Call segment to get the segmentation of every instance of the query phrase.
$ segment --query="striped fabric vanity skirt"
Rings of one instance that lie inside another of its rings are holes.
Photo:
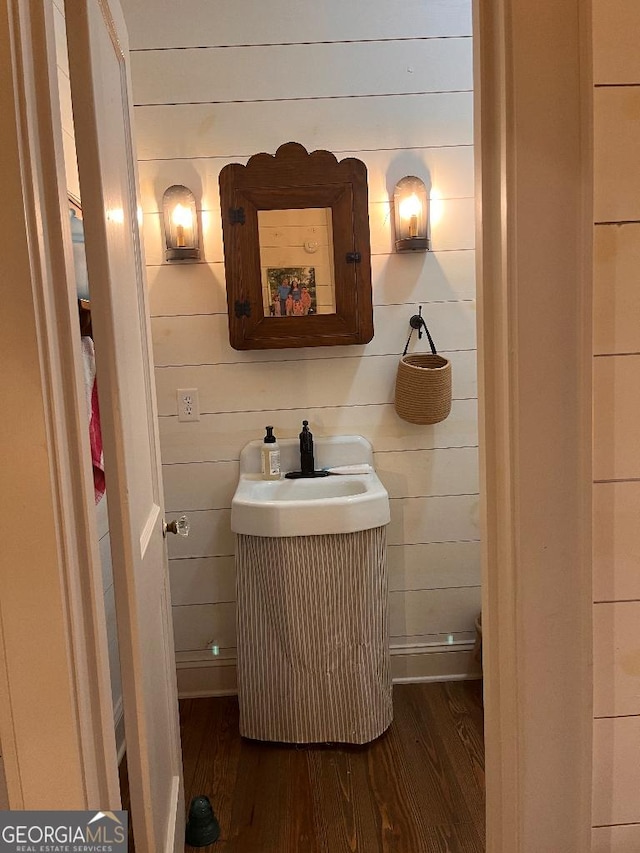
[[[279,538],[238,535],[236,556],[237,582],[238,684],[241,735],[253,739],[294,743],[343,742],[361,744],[375,739],[387,729],[392,719],[392,693],[389,663],[388,626],[388,587],[386,557],[386,526],[353,533]]]

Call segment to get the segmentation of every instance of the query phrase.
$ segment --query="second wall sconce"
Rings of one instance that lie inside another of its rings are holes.
[[[164,192],[163,199],[163,213],[167,261],[184,260],[198,260],[200,255],[198,223],[195,198],[192,192],[186,187],[182,185],[173,185]]]
[[[429,232],[429,199],[425,184],[420,178],[413,176],[408,176],[401,179],[395,187],[394,196],[395,246],[397,252],[414,251],[426,251],[430,249]]]

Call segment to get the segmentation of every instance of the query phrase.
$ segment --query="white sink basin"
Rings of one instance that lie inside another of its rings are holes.
[[[240,457],[240,479],[232,503],[231,526],[234,532],[257,536],[278,537],[350,533],[384,525],[390,521],[388,494],[374,471],[364,474],[331,475],[323,478],[267,481],[259,475],[261,441],[254,441],[245,447]],[[316,468],[365,463],[372,466],[373,456],[371,445],[362,436],[343,436],[326,438],[314,438]],[[300,469],[298,439],[279,440],[283,472]]]

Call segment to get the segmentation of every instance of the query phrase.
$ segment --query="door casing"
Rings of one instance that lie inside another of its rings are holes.
[[[487,807],[487,851],[505,853],[584,853],[591,848],[592,653],[591,506],[591,276],[592,195],[590,8],[580,0],[546,0],[533,6],[525,0],[474,0],[477,213],[480,439],[483,564],[483,617]]]
[[[592,743],[590,471],[591,189],[589,7],[578,0],[541,0],[534,9],[524,0],[475,0],[476,91],[476,140],[478,144],[478,231],[481,469],[483,500],[483,584],[487,783],[487,850],[491,853],[538,853],[543,850],[583,853],[590,848],[591,748]],[[51,200],[52,168],[60,169],[60,130],[51,106],[57,95],[51,65],[53,30],[50,1],[0,0],[0,104],[3,108],[0,141],[4,204],[0,208],[0,234],[12,233],[12,256],[2,258],[12,280],[12,298],[4,300],[2,329],[22,328],[20,375],[6,377],[3,391],[11,395],[27,375],[41,404],[28,428],[11,413],[0,421],[0,447],[11,464],[0,484],[0,511],[8,531],[24,528],[26,502],[39,526],[30,548],[20,555],[22,583],[3,568],[1,581],[0,730],[11,807],[76,807],[119,805],[107,683],[106,639],[98,592],[99,564],[91,513],[91,484],[82,460],[88,458],[80,417],[79,353],[71,335],[75,314],[72,283],[63,275],[71,260],[67,235],[61,225],[64,199]],[[37,701],[37,689],[54,674],[57,741],[52,734],[50,705]],[[17,336],[0,336],[4,364],[15,364]],[[15,611],[28,606],[38,618],[28,638]],[[46,781],[58,777],[63,754],[66,784],[55,792]],[[14,461],[30,453],[29,480]],[[48,595],[28,595],[35,578]],[[49,602],[54,594],[62,605],[53,612]],[[34,455],[34,437],[47,452]]]

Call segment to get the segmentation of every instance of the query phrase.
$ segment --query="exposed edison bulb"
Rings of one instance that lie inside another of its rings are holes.
[[[435,188],[431,188],[430,195],[430,217],[431,225],[437,225],[443,217],[444,205],[440,191]]]
[[[177,204],[174,209],[172,216],[173,221],[176,226],[181,226],[184,228],[190,228],[192,224],[192,214],[190,209],[180,204]]]
[[[192,226],[192,214],[190,209],[178,203],[173,210],[172,218],[173,222],[176,227],[176,241],[177,247],[181,248],[185,246],[185,228],[190,229]]]
[[[408,221],[408,229],[410,238],[416,237],[418,233],[418,219],[422,212],[422,206],[420,200],[416,194],[412,193],[411,195],[401,201],[399,207],[400,218]]]
[[[399,211],[402,219],[411,219],[411,217],[418,217],[422,211],[422,206],[420,200],[414,192],[411,195],[401,201],[399,205]]]

